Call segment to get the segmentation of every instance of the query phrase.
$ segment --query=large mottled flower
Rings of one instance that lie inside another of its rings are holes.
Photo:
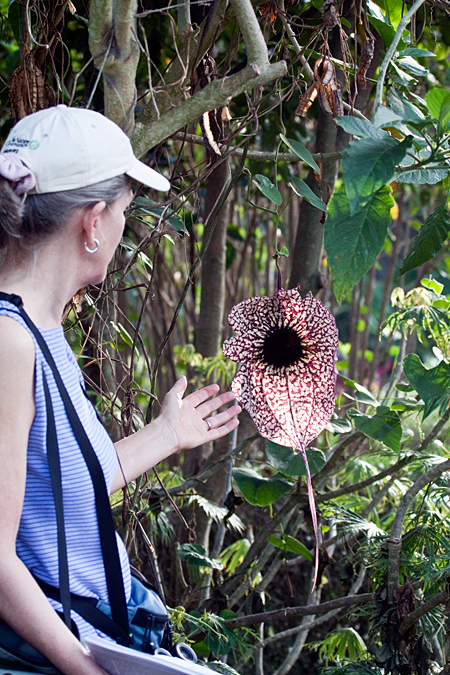
[[[225,356],[242,364],[232,384],[232,390],[251,416],[261,435],[281,445],[293,447],[302,453],[307,470],[309,499],[317,538],[317,527],[312,489],[305,449],[307,445],[319,435],[329,421],[335,408],[336,356],[338,345],[338,334],[334,318],[326,307],[309,293],[303,299],[297,289],[288,290],[280,289],[271,297],[252,297],[236,305],[229,314],[229,323],[237,335],[225,341],[223,349]]]
[[[280,289],[274,296],[249,298],[235,306],[229,314],[229,323],[237,335],[225,341],[223,351],[227,357],[242,364],[232,384],[232,389],[251,416],[261,435],[281,445],[294,447],[300,450],[317,437],[329,421],[335,408],[336,358],[338,335],[334,318],[327,308],[309,292],[303,300],[297,289],[288,290]]]

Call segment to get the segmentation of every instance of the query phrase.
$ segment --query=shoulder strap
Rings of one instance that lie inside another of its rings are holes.
[[[66,541],[63,508],[63,502],[60,459],[52,404],[47,379],[43,371],[43,385],[46,405],[47,417],[47,453],[56,513],[57,527],[57,536],[59,559],[59,576],[60,598],[63,608],[64,621],[69,629],[72,629],[70,614],[71,603],[70,602],[70,591]]]
[[[121,567],[114,526],[105,479],[100,463],[69,396],[50,351],[43,337],[25,311],[20,297],[16,295],[10,295],[0,292],[0,300],[6,301],[16,306],[20,315],[34,336],[52,372],[65,407],[66,412],[89,471],[93,485],[95,498],[100,540],[109,600],[113,620],[117,623],[125,635],[129,636],[129,626],[126,601]],[[65,555],[61,550],[60,555]]]

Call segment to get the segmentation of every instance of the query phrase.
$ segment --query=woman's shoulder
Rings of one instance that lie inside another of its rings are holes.
[[[34,341],[28,330],[18,320],[7,315],[0,314],[0,358],[20,357],[27,361],[30,360],[34,364],[35,352]]]

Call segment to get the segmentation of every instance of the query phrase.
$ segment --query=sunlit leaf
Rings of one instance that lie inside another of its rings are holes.
[[[348,378],[341,376],[345,384],[353,387],[357,392],[357,400],[365,404],[371,405],[375,407],[379,405],[379,403],[365,387]]]
[[[339,417],[335,412],[331,419],[326,428],[329,431],[336,434],[346,433],[351,431],[352,426],[348,419]]]
[[[357,137],[363,138],[382,139],[389,138],[389,134],[374,125],[370,121],[348,115],[335,118],[336,124],[343,128],[346,133],[351,134]]]

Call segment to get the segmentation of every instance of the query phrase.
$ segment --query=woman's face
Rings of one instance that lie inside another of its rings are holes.
[[[126,220],[125,213],[133,198],[133,192],[128,188],[114,203],[104,208],[98,218],[98,230],[96,236],[99,241],[99,251],[92,256],[92,262],[96,263],[96,269],[99,272],[95,274],[96,280],[89,283],[100,283],[105,278],[108,266],[114,256],[117,247],[122,237]]]

